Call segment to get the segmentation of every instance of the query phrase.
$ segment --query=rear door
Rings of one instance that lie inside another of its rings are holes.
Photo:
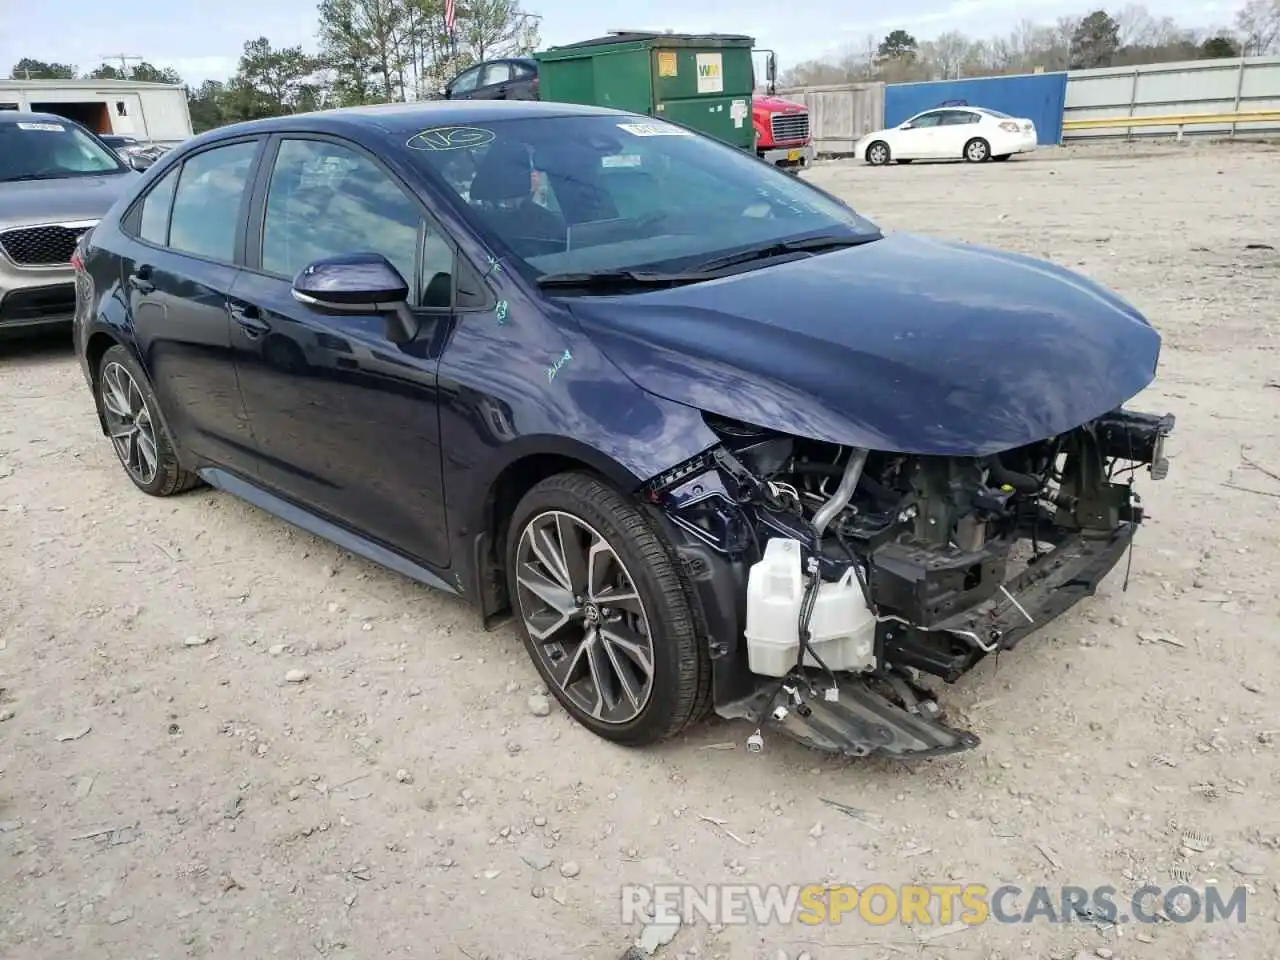
[[[141,357],[174,437],[186,453],[251,476],[256,464],[254,446],[234,367],[227,299],[238,274],[252,175],[264,137],[221,142],[188,156],[154,182],[120,224],[126,240],[121,251],[124,288]]]
[[[520,100],[538,100],[537,73],[536,67],[522,61],[510,61],[512,76],[507,93],[507,99]]]
[[[238,372],[260,454],[260,477],[274,491],[405,555],[440,568],[448,564],[436,372],[441,349],[457,305],[486,303],[475,270],[461,283],[456,247],[401,182],[364,148],[339,138],[298,134],[279,138],[271,161],[259,177],[245,269],[232,294]],[[308,264],[324,257],[359,252],[382,253],[407,280],[419,329],[412,343],[389,342],[380,316],[331,316],[294,300],[291,279]]]
[[[963,156],[964,147],[972,137],[979,135],[978,126],[982,117],[975,112],[961,109],[942,110],[942,118],[936,130],[936,145],[939,156],[947,158],[959,158]]]

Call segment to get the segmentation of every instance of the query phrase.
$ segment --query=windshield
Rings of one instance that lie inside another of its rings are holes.
[[[128,170],[116,156],[75,125],[49,120],[0,122],[0,182],[18,180],[59,178],[120,172]]]
[[[642,269],[676,270],[736,250],[814,236],[875,238],[880,229],[838,201],[742,151],[663,122],[632,117],[599,115],[495,121],[479,127],[432,128],[408,139],[412,154],[439,175],[473,214],[519,263],[512,265],[532,276]]]

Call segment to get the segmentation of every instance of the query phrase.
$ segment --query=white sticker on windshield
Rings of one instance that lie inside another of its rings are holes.
[[[618,127],[636,136],[644,137],[659,136],[693,136],[692,132],[681,127],[670,124],[660,123],[620,123]]]
[[[65,132],[66,128],[62,125],[57,123],[39,122],[20,122],[16,124],[19,129],[31,131],[60,132]]]
[[[619,155],[605,156],[601,158],[601,166],[605,168],[632,168],[641,166],[642,160],[640,155],[625,155]]]

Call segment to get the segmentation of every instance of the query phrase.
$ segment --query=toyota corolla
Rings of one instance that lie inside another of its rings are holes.
[[[838,755],[929,756],[973,747],[977,738],[946,723],[927,677],[956,681],[986,655],[1011,648],[1095,589],[1129,547],[1143,518],[1134,474],[1164,475],[1171,420],[1124,407],[1155,378],[1161,337],[1131,305],[1087,279],[1047,262],[965,244],[883,231],[841,201],[738,150],[653,118],[567,104],[457,101],[332,111],[225,126],[163,155],[77,248],[76,342],[103,431],[136,488],[161,497],[207,483],[420,582],[473,600],[486,626],[513,619],[541,676],[570,715],[603,738],[634,745],[667,739],[709,712],[746,720],[752,746],[771,728]]]

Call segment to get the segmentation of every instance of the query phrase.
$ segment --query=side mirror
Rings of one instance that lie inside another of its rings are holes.
[[[408,284],[395,268],[384,256],[374,253],[357,253],[318,260],[308,265],[294,279],[291,292],[295,300],[318,311],[340,315],[369,314],[386,314],[386,338],[395,343],[407,343],[416,336],[418,324],[407,303],[409,292]]]
[[[451,88],[447,86],[440,89],[439,93],[440,99],[451,99]]]
[[[126,161],[128,166],[133,170],[140,173],[145,171],[150,166],[150,162],[135,154],[129,154]]]
[[[776,59],[774,55],[770,53],[767,58],[766,68],[767,72],[768,92],[771,96],[776,95],[776,80],[777,76]]]

